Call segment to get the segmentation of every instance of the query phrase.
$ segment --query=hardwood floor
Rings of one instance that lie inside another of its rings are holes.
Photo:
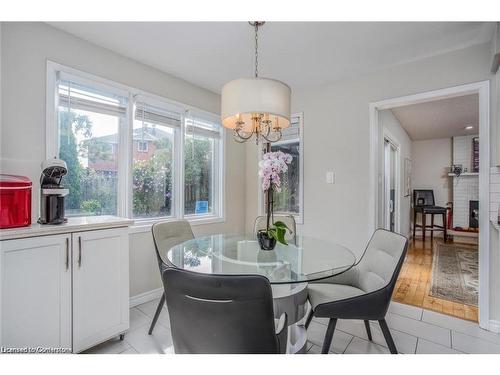
[[[432,274],[433,247],[429,238],[425,243],[421,240],[417,239],[414,241],[410,239],[410,246],[393,294],[393,300],[402,303],[420,307],[452,316],[476,322],[478,321],[478,307],[450,301],[429,296],[429,291]]]

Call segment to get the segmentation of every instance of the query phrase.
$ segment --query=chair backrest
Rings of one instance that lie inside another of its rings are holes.
[[[296,244],[296,222],[294,216],[290,215],[274,215],[274,221],[281,221],[285,223],[291,231],[291,233],[287,231],[285,238],[287,241],[292,242]],[[266,227],[267,216],[263,215],[257,217],[254,224],[254,233],[256,234],[258,230],[265,229]]]
[[[389,287],[391,295],[393,290],[407,250],[408,244],[407,238],[403,236],[384,229],[377,229],[370,240],[363,256],[356,266],[356,277],[354,281],[354,286],[368,293],[381,289],[385,287]]]
[[[185,220],[177,220],[175,221],[166,221],[153,224],[152,229],[152,234],[158,263],[161,271],[164,264],[171,266],[171,265],[166,256],[169,249],[183,242],[194,238],[194,236],[189,222]]]
[[[279,343],[275,333],[273,304],[271,287],[269,281],[265,277],[257,275],[215,275],[201,274],[174,268],[167,268],[162,274],[174,345],[175,353],[217,353],[221,354],[244,353],[279,353]]]
[[[433,190],[424,190],[418,189],[420,190],[413,190],[413,205],[414,207],[425,206],[435,206],[435,202]]]

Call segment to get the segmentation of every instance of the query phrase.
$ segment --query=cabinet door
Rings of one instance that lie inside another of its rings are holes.
[[[41,237],[4,241],[0,242],[1,304],[1,346],[12,347],[38,347],[71,348],[71,260],[70,235],[56,235]]]
[[[129,326],[129,296],[128,233],[126,228],[102,230],[72,233],[73,251],[73,352],[79,352],[106,340],[127,330]]]

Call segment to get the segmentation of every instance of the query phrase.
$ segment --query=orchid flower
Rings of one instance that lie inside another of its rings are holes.
[[[262,159],[259,163],[259,175],[262,179],[262,187],[263,191],[267,191],[271,187],[278,192],[282,191],[281,190],[281,183],[280,174],[286,172],[288,169],[288,164],[290,164],[292,160],[292,156],[281,151],[275,152],[268,152],[264,154]]]

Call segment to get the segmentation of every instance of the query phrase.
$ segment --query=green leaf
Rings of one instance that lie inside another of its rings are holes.
[[[292,232],[290,228],[282,221],[276,221],[274,224],[275,227],[277,228],[281,228],[287,230],[291,233]]]
[[[278,240],[277,237],[276,229],[269,229],[267,232],[269,238],[273,238],[277,240]]]
[[[284,245],[288,245],[288,244],[285,238],[286,230],[285,228],[278,227],[276,230],[276,240],[282,244]]]

